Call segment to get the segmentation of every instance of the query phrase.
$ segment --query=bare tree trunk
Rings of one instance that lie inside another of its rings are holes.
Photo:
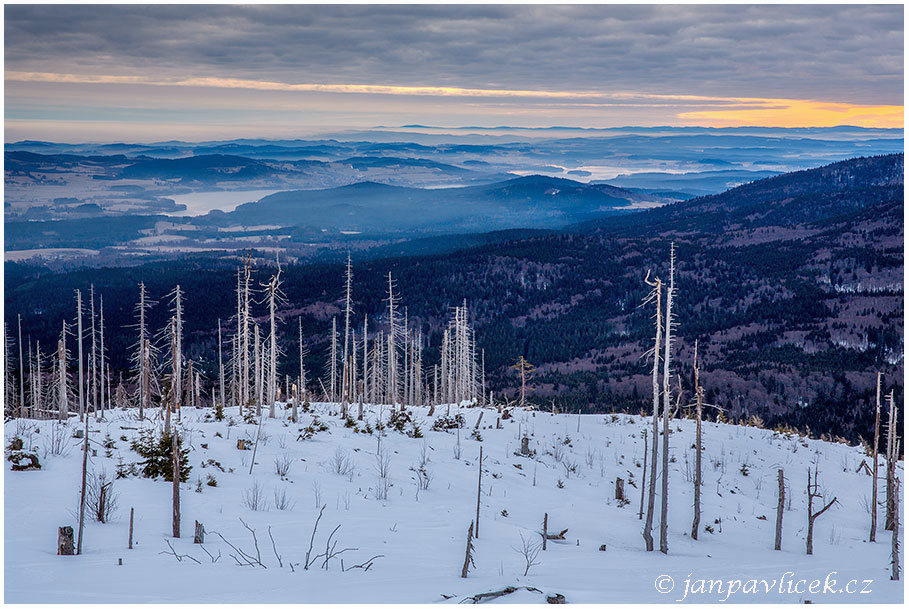
[[[670,381],[670,368],[673,318],[672,313],[672,303],[674,292],[674,277],[675,259],[674,242],[671,246],[670,271],[670,281],[666,293],[665,344],[663,378],[663,402],[662,477],[660,536],[660,551],[664,554],[668,553],[668,492],[669,470],[669,418],[671,402]]]
[[[337,402],[337,371],[336,367],[337,361],[337,341],[336,318],[332,317],[331,351],[330,374],[331,375],[330,388],[330,402]]]
[[[784,473],[782,469],[778,469],[778,497],[774,549],[778,551],[781,550],[783,513],[785,500],[785,492]]]
[[[886,511],[885,526],[886,530],[892,530],[894,526],[895,514],[895,492],[894,488],[895,484],[896,476],[895,472],[898,449],[897,430],[896,425],[897,419],[897,415],[894,402],[893,389],[888,396],[889,413],[888,420],[887,459]]]
[[[476,525],[474,531],[474,535],[477,539],[479,536],[479,525],[480,505],[482,473],[483,450],[481,445],[480,450],[478,464],[478,481]]]
[[[643,466],[643,470],[641,482],[641,496],[639,512],[639,520],[643,519],[645,492],[645,487],[647,480],[647,458],[648,454],[647,439],[647,430],[645,426],[642,433],[644,447]]]
[[[658,424],[660,391],[659,386],[659,367],[660,357],[659,352],[662,339],[662,310],[661,306],[662,290],[662,282],[658,279],[649,281],[649,271],[645,282],[654,288],[644,303],[654,301],[656,306],[656,332],[653,352],[654,360],[652,375],[653,402],[652,421],[651,474],[648,487],[648,501],[643,535],[647,551],[653,551],[654,547],[652,532],[655,503],[655,492],[657,465],[659,428]]]
[[[543,534],[542,551],[546,551],[547,547],[548,531],[548,513],[544,513],[543,528]]]
[[[19,395],[20,417],[25,418],[25,412],[24,369],[22,334],[21,329],[21,314],[18,314],[18,330],[19,364]]]
[[[82,308],[81,291],[77,289],[77,327],[78,349],[78,397],[79,401],[80,423],[85,413],[85,398],[84,393],[85,385],[83,367],[83,338],[82,315]],[[80,528],[80,537],[81,535],[81,526]]]
[[[177,433],[175,432],[171,435],[173,466],[172,470],[173,478],[173,516],[172,529],[173,537],[180,538],[180,489],[179,487],[181,475],[180,468],[180,453],[177,438]]]
[[[350,398],[347,383],[350,382],[349,359],[350,324],[351,304],[351,286],[352,278],[351,257],[348,251],[348,256],[346,270],[345,312],[345,316],[344,339],[342,357],[342,376],[346,381],[342,388],[342,400],[346,403]]]
[[[221,330],[221,321],[219,317],[218,322],[218,354],[219,376],[220,400],[222,407],[226,405],[225,400],[225,377],[223,361],[222,333]]]
[[[99,352],[100,366],[100,405],[102,413],[102,417],[105,409],[105,361],[104,338],[104,323],[103,300],[103,295],[99,296],[100,320],[100,348]],[[108,398],[109,396],[109,388],[108,390]]]
[[[815,471],[813,483],[809,466],[808,473],[808,484],[807,488],[808,494],[808,525],[806,541],[806,554],[813,555],[813,537],[814,521],[821,515],[837,502],[836,496],[818,512],[813,512],[813,499],[821,497],[817,480],[817,467]]]
[[[899,502],[899,496],[900,482],[897,478],[894,482],[894,525],[892,530],[891,551],[891,580],[898,581],[900,578],[901,567],[900,569],[900,550],[899,533],[900,525]]]
[[[128,549],[133,549],[133,543],[134,521],[134,509],[132,506],[130,509],[129,532]]]
[[[66,369],[67,357],[65,344],[66,330],[66,324],[64,319],[61,338],[58,342],[57,361],[57,371],[58,377],[57,381],[58,395],[57,401],[58,411],[58,417],[61,422],[67,418],[69,406],[68,402]]]
[[[696,449],[694,487],[694,515],[691,532],[692,539],[697,540],[701,515],[702,458],[702,425],[703,391],[699,381],[699,367],[697,358],[698,348],[697,340],[695,344],[694,363],[694,378],[696,398],[696,438],[695,445]]]
[[[89,428],[88,423],[88,417],[84,417],[84,429],[83,452],[82,476],[80,497],[79,520],[79,526],[76,555],[81,555],[83,537],[85,504],[86,498],[87,470]]]
[[[872,488],[871,511],[871,527],[869,541],[876,542],[877,516],[878,508],[877,504],[878,486],[878,470],[879,466],[878,453],[878,449],[880,438],[880,405],[881,373],[877,372],[876,397],[874,436],[872,451],[873,464],[872,471]]]
[[[92,283],[90,286],[90,307],[91,329],[91,349],[90,382],[92,406],[97,417],[98,414],[98,395],[97,366],[97,342],[95,318],[94,295],[94,287]]]
[[[467,578],[469,568],[474,562],[472,554],[473,554],[473,550],[472,539],[474,535],[474,523],[472,522],[468,530],[467,541],[464,565],[463,564],[461,575],[462,578]]]

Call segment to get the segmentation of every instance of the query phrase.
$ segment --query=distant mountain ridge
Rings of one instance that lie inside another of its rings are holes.
[[[528,227],[539,228],[555,228],[601,216],[632,211],[636,202],[666,203],[668,198],[638,193],[607,185],[590,185],[567,179],[533,175],[486,185],[432,189],[407,188],[367,182],[323,190],[302,190],[277,193],[257,202],[240,205],[230,213],[214,212],[196,222],[222,225],[251,223],[264,218],[281,225],[322,229],[345,229],[365,232],[408,233],[413,231],[435,233],[472,232]]]

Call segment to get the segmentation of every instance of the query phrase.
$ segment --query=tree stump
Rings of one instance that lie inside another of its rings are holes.
[[[237,441],[237,449],[240,450],[247,450],[246,442],[243,438],[238,438]]]
[[[616,478],[615,485],[615,499],[621,502],[625,502],[626,500],[624,488],[624,480],[621,478]]]
[[[74,541],[74,532],[71,526],[58,527],[58,549],[57,554],[70,556],[75,554]]]
[[[529,437],[524,436],[521,440],[521,454],[526,456],[530,455],[529,442]]]
[[[195,529],[193,543],[196,544],[204,544],[204,527],[199,521],[195,521]]]

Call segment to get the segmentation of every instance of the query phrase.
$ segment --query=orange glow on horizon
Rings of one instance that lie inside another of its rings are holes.
[[[836,102],[777,98],[729,97],[686,94],[663,94],[621,91],[576,91],[466,88],[462,87],[326,83],[293,83],[217,77],[157,78],[141,75],[95,75],[36,72],[6,71],[6,82],[49,83],[60,85],[105,85],[175,87],[189,87],[215,89],[237,89],[318,94],[371,95],[419,97],[524,99],[548,101],[555,106],[594,107],[598,106],[660,107],[679,120],[678,125],[712,127],[830,127],[844,125],[872,128],[904,128],[904,107],[895,105],[864,105]],[[523,107],[519,101],[504,103],[519,109]],[[682,110],[692,106],[703,108],[696,110]]]
[[[680,113],[676,116],[690,126],[719,127],[745,126],[790,128],[795,127],[831,127],[845,125],[874,128],[904,128],[904,107],[892,105],[873,106],[805,100],[781,99],[754,99],[752,104],[765,107],[742,109],[722,109],[693,111]]]

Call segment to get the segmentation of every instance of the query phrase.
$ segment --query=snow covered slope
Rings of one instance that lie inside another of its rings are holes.
[[[645,551],[638,517],[644,450],[642,432],[649,419],[626,415],[558,415],[517,410],[495,430],[498,413],[492,409],[446,407],[410,409],[423,437],[415,438],[389,428],[377,439],[376,420],[389,421],[389,406],[369,406],[356,431],[337,416],[337,405],[318,404],[297,423],[264,417],[252,475],[252,450],[237,450],[238,438],[254,441],[259,428],[228,408],[224,421],[214,421],[210,410],[183,409],[181,424],[192,470],[182,487],[182,538],[171,538],[172,484],[133,476],[114,482],[119,507],[107,524],[86,520],[83,556],[56,557],[57,527],[77,524],[82,455],[76,419],[65,424],[12,420],[5,424],[6,444],[16,435],[39,452],[41,471],[5,472],[5,602],[379,602],[457,602],[474,595],[513,586],[530,587],[499,598],[497,602],[545,602],[545,596],[560,592],[570,603],[721,601],[737,580],[730,602],[903,602],[903,583],[889,581],[891,533],[883,530],[883,508],[876,543],[868,543],[871,478],[859,466],[869,461],[862,449],[754,428],[711,423],[704,424],[704,477],[700,541],[691,540],[694,422],[672,420],[668,555]],[[141,428],[162,428],[159,420],[138,421],[134,411],[116,411],[90,423],[90,470],[113,477],[119,466],[142,460],[128,445]],[[824,495],[840,502],[816,520],[813,556],[805,556],[807,470],[816,463]],[[474,541],[476,567],[462,580],[468,526],[476,516],[479,447],[484,452],[479,538]],[[536,544],[546,512],[551,532],[568,529],[564,540],[550,541],[526,576],[521,537]],[[788,495],[782,551],[773,551],[778,467],[785,470]],[[465,428],[432,432],[432,422],[447,413],[463,413]],[[254,557],[258,552],[244,523],[255,531],[261,565],[245,566],[235,547]],[[204,550],[219,558],[215,563],[192,538],[196,519],[207,529]],[[615,498],[615,478],[623,478],[630,503],[622,506]],[[533,458],[515,456],[524,433],[529,434]],[[130,506],[135,508],[135,547],[127,550]],[[327,541],[344,550],[322,569]],[[311,550],[312,567],[303,568],[321,506],[325,506]],[[298,440],[315,417],[328,428]],[[53,436],[63,434],[66,454],[53,455]],[[387,499],[379,471],[387,457]],[[290,462],[286,478],[279,477],[275,463]],[[249,509],[256,487],[261,491],[259,510]],[[471,434],[481,410],[480,441]],[[102,447],[108,435],[115,447]],[[279,510],[282,494],[289,505]],[[211,473],[218,486],[206,484]]]

